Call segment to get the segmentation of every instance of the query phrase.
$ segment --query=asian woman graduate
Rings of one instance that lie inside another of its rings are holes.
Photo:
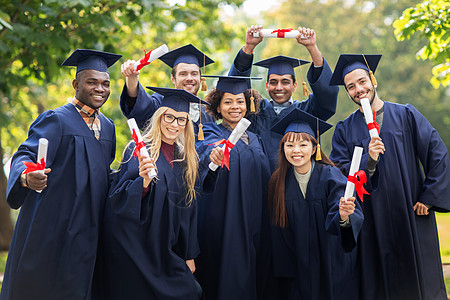
[[[270,170],[269,161],[264,150],[260,137],[250,132],[245,132],[229,153],[229,167],[220,167],[215,171],[208,171],[203,183],[204,194],[198,203],[199,211],[199,223],[198,230],[200,249],[200,255],[197,261],[197,270],[195,274],[203,288],[207,299],[223,300],[256,299],[264,286],[263,278],[267,271],[266,265],[271,260],[267,250],[271,246],[266,236],[270,231],[267,206],[267,185],[270,178]],[[220,125],[213,123],[206,123],[203,129],[205,140],[197,143],[201,163],[221,165],[224,152],[216,142],[228,139],[231,133],[241,119],[250,114],[257,113],[251,111],[251,101],[254,101],[254,107],[259,107],[260,93],[250,89],[250,81],[249,77],[215,76],[219,78],[216,88],[209,92],[204,99],[211,104],[207,108],[216,120],[221,120]]]
[[[190,102],[201,103],[199,98],[183,90],[163,88],[148,87],[164,96],[161,106],[151,118],[143,134],[143,139],[148,150],[150,158],[139,157],[139,161],[132,157],[137,145],[131,141],[124,151],[123,160],[116,182],[113,183],[106,209],[104,220],[103,249],[103,257],[106,299],[200,299],[201,289],[193,275],[195,267],[193,259],[198,255],[199,251],[196,233],[197,225],[195,200],[196,196],[196,183],[198,176],[198,156],[196,152],[193,126],[188,114]],[[157,169],[157,177],[150,179],[147,174],[152,169]]]
[[[272,127],[273,131],[284,135],[280,143],[279,158],[279,165],[269,181],[269,207],[272,224],[272,244],[275,275],[282,284],[280,299],[306,299],[310,300],[333,299],[358,299],[357,275],[354,270],[356,255],[356,241],[363,222],[363,216],[359,205],[353,197],[343,199],[347,178],[333,164],[321,150],[317,140],[320,135],[333,126],[299,109],[295,109]]]

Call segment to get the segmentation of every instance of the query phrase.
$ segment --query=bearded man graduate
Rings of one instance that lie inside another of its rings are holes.
[[[100,107],[106,102],[110,94],[110,80],[108,68],[122,56],[109,53],[91,50],[77,50],[62,64],[68,66],[77,66],[77,72],[72,84],[76,92],[72,103],[45,112],[38,117],[30,127],[27,140],[19,146],[18,150],[13,156],[7,190],[7,200],[10,206],[15,209],[21,208],[13,236],[7,263],[0,299],[91,299],[91,292],[101,220],[104,205],[108,194],[110,165],[115,156],[115,129],[112,121],[99,112]],[[25,173],[25,162],[36,162],[39,138],[45,138],[49,141],[45,175],[38,172]]]
[[[140,129],[142,130],[147,120],[151,118],[155,111],[160,107],[163,96],[158,93],[148,94],[139,81],[139,77],[140,71],[135,70],[135,60],[129,60],[121,66],[122,73],[126,78],[126,82],[121,95],[120,103],[122,111],[125,117],[130,118],[135,118]],[[171,75],[171,81],[176,89],[183,89],[196,96],[200,87],[201,81],[201,68],[215,62],[192,45],[188,44],[164,54],[159,59],[172,68]],[[189,116],[193,122],[195,134],[199,133],[199,124],[214,121],[213,117],[206,113],[205,109],[201,103],[190,103]]]
[[[330,85],[344,85],[348,95],[360,108],[337,125],[333,137],[330,159],[338,165],[343,173],[348,175],[350,164],[355,146],[363,147],[361,167],[367,174],[370,196],[366,195],[362,204],[365,220],[358,240],[361,289],[361,299],[412,300],[447,299],[441,263],[437,230],[434,211],[448,212],[450,208],[450,201],[447,196],[450,192],[450,169],[448,151],[438,133],[424,117],[410,104],[403,105],[381,100],[376,92],[376,81],[373,74],[382,55],[343,54],[339,58]],[[368,98],[380,129],[378,137],[371,137],[362,112],[361,102],[362,98]]]
[[[292,100],[292,93],[296,90],[297,85],[294,68],[309,62],[300,59],[283,56],[277,56],[258,62],[254,64],[268,69],[266,89],[271,99],[262,99],[259,109],[259,114],[248,116],[251,123],[249,130],[261,136],[266,148],[270,160],[271,172],[275,171],[278,157],[277,155],[282,135],[271,130],[272,126],[294,109],[299,108],[325,121],[335,114],[338,91],[337,87],[328,85],[333,72],[317,47],[315,31],[309,28],[299,27],[299,34],[296,39],[298,44],[305,46],[311,56],[312,64],[307,73],[307,79],[313,91],[311,94],[305,89],[308,98],[304,101]],[[262,41],[263,37],[254,37],[253,33],[261,31],[262,26],[253,26],[247,29],[245,46],[238,52],[228,75],[239,76],[250,76],[253,59],[253,52],[256,46]]]

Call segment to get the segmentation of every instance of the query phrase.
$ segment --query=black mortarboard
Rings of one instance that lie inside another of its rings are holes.
[[[369,72],[373,72],[371,78],[372,82],[376,87],[376,82],[373,82],[372,76],[376,69],[381,58],[382,54],[368,54],[370,55],[362,54],[341,54],[336,65],[335,69],[330,81],[330,85],[344,85],[344,79],[345,75],[356,69],[363,69]]]
[[[161,60],[165,63],[172,68],[176,66],[177,64],[181,63],[194,64],[200,67],[200,68],[215,62],[207,56],[202,52],[196,48],[191,44],[186,45],[168,52],[159,58]]]
[[[261,80],[262,78],[255,77],[233,76],[211,75],[202,75],[202,77],[219,78],[216,87],[219,90],[226,93],[230,93],[236,95],[242,93],[251,88],[251,80]]]
[[[108,68],[114,64],[118,60],[123,56],[121,55],[105,52],[95,50],[85,49],[77,49],[61,64],[64,66],[77,66],[77,72],[87,69],[90,69],[108,73]]]
[[[295,108],[280,120],[273,126],[271,130],[282,135],[286,134],[288,132],[295,132],[299,133],[304,132],[309,134],[318,139],[318,135],[321,135],[333,126],[333,125],[321,120],[314,116],[302,110]]]
[[[189,113],[190,103],[199,103],[208,105],[210,104],[202,100],[198,97],[182,89],[167,88],[155,87],[147,86],[147,88],[152,90],[164,96],[163,101],[162,99],[161,105],[167,107],[171,108],[179,112],[185,112]]]
[[[280,55],[270,58],[254,63],[254,65],[263,67],[268,68],[268,75],[273,74],[282,75],[289,74],[295,76],[294,68],[300,65],[309,63],[309,61],[302,60],[290,57]]]

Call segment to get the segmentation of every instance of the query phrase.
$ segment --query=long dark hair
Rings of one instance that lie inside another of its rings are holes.
[[[300,141],[302,140],[311,142],[315,150],[317,149],[317,140],[309,134],[305,133],[288,132],[283,137],[280,142],[278,165],[278,167],[272,176],[269,182],[269,210],[271,214],[271,219],[273,224],[283,228],[288,227],[288,221],[285,203],[285,181],[286,175],[291,166],[290,162],[286,158],[284,150],[284,146],[286,142]],[[318,162],[324,164],[334,166],[333,162],[321,151],[322,160]],[[312,158],[315,159],[315,151],[314,151]]]

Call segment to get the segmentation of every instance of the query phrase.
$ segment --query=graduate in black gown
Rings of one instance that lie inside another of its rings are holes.
[[[179,89],[183,89],[197,96],[202,81],[201,76],[201,68],[215,62],[191,44],[189,44],[173,50],[163,55],[159,59],[172,68],[171,73],[171,80],[175,88]],[[135,60],[129,60],[122,65],[122,73],[126,78],[126,83],[121,94],[120,103],[121,109],[125,117],[130,118],[134,118],[142,130],[148,120],[161,105],[162,97],[159,93],[154,93],[149,95],[139,82],[139,77],[140,71],[135,71]],[[198,103],[191,103],[189,110],[190,118],[193,122],[195,134],[198,133],[199,124],[213,121],[212,117],[206,113],[204,106]]]
[[[77,66],[76,78],[72,83],[76,92],[72,103],[45,112],[38,117],[30,127],[27,140],[21,144],[13,157],[7,188],[7,201],[12,208],[20,210],[10,247],[0,299],[91,299],[91,290],[104,205],[108,194],[110,165],[115,156],[115,129],[112,121],[99,112],[100,107],[107,101],[110,93],[110,80],[108,68],[122,56],[114,54],[91,50],[76,50],[62,65]],[[39,138],[46,138],[48,142],[48,151],[44,174],[38,172],[24,173],[26,167],[23,162],[36,162],[39,142]]]
[[[440,299],[447,299],[441,263],[437,230],[434,211],[448,212],[450,208],[450,200],[446,195],[450,195],[450,173],[448,151],[438,133],[426,119],[410,104],[403,105],[381,100],[376,92],[376,81],[373,75],[380,59],[381,55],[342,54],[339,59],[330,84],[344,85],[348,95],[358,106],[357,110],[344,120],[337,123],[332,142],[333,149],[330,158],[347,174],[355,145],[364,148],[360,167],[367,172],[369,196],[364,196],[363,208],[365,220],[358,242],[359,254],[358,262],[361,272],[361,299],[411,300]],[[361,98],[368,98],[376,115],[376,121],[380,128],[379,137],[371,138],[362,111]]]
[[[295,109],[273,126],[272,130],[280,134],[284,135],[280,143],[279,166],[272,176],[269,185],[269,205],[273,232],[272,239],[275,274],[281,281],[280,299],[318,299],[358,299],[358,285],[355,267],[356,255],[356,241],[364,219],[359,204],[355,202],[355,197],[343,199],[347,178],[333,164],[320,149],[317,140],[319,135],[330,129],[331,125],[299,109]]]
[[[196,231],[197,227],[195,196],[195,187],[198,175],[198,156],[195,150],[195,140],[193,126],[188,116],[189,102],[199,103],[200,99],[184,90],[159,88],[150,88],[163,95],[162,106],[156,111],[144,133],[143,138],[151,158],[139,157],[139,161],[132,156],[137,146],[135,142],[131,142],[125,149],[122,163],[117,179],[113,182],[110,195],[105,209],[103,243],[103,259],[105,287],[105,299],[174,299],[187,300],[200,298],[201,290],[192,273],[195,271],[194,259],[199,253]],[[150,179],[147,175],[148,171],[156,167],[158,177]]]
[[[201,253],[198,259],[196,276],[203,288],[207,299],[223,300],[228,299],[256,299],[264,287],[264,278],[267,274],[270,257],[268,255],[269,241],[267,237],[268,232],[267,197],[267,184],[270,177],[269,163],[260,138],[247,130],[229,153],[229,169],[225,166],[208,172],[203,182],[205,195],[199,200],[199,223],[198,232]],[[216,89],[209,92],[205,99],[211,104],[210,110],[216,119],[222,119],[222,124],[208,123],[204,126],[205,140],[197,143],[201,163],[208,165],[211,161],[220,166],[224,153],[219,147],[211,145],[223,139],[228,139],[232,131],[243,117],[257,112],[251,112],[251,99],[252,95],[255,107],[259,107],[260,94],[250,88],[249,79],[224,77],[219,78]]]

